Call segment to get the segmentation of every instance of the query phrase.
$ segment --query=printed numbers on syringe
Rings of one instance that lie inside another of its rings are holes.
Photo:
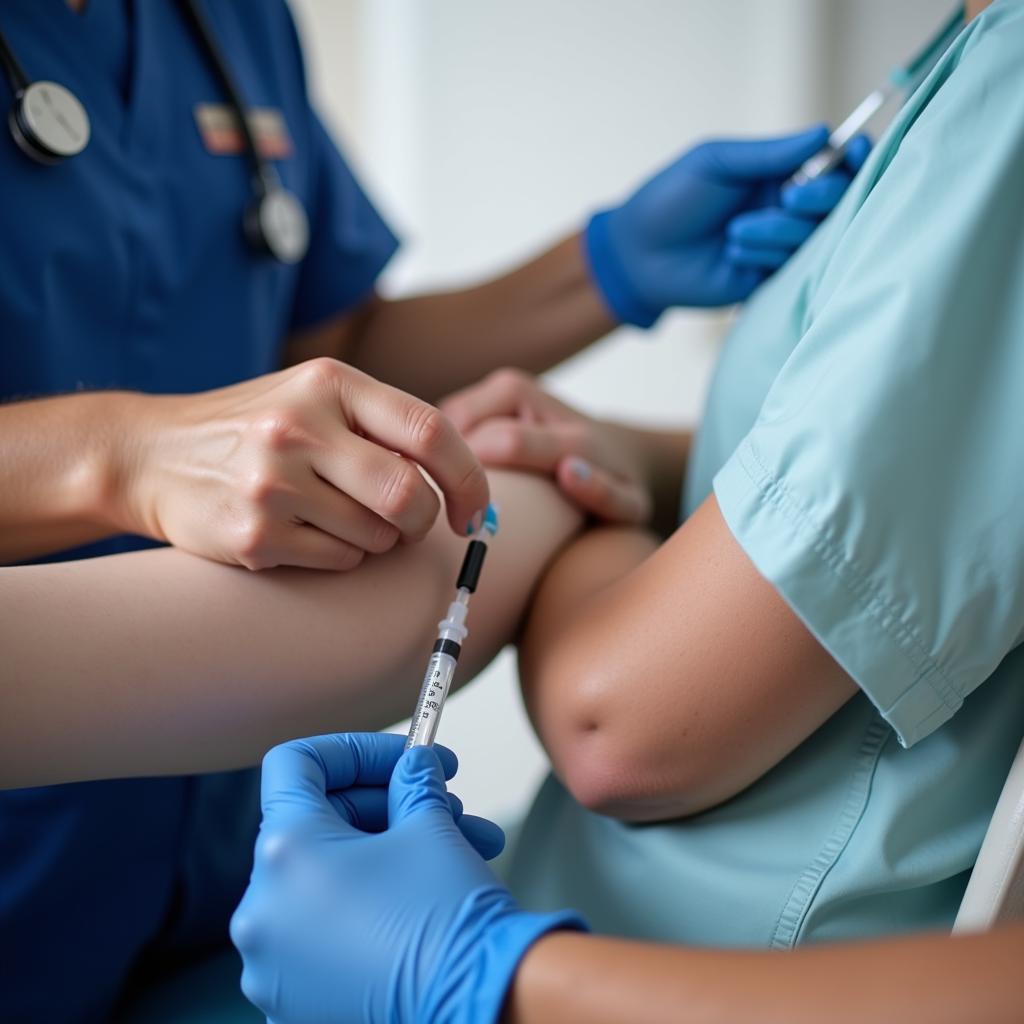
[[[435,655],[436,660],[428,670],[421,698],[418,717],[422,722],[430,719],[433,713],[439,713],[447,696],[454,673],[455,663],[447,654]]]

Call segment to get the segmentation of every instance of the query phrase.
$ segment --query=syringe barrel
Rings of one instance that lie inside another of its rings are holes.
[[[455,640],[439,638],[435,643],[426,671],[405,747],[406,750],[416,746],[431,745],[434,741],[444,704],[450,691],[461,646]]]
[[[829,143],[817,153],[806,161],[792,176],[789,183],[796,185],[804,185],[835,169],[843,161],[845,153],[843,149],[835,148]]]

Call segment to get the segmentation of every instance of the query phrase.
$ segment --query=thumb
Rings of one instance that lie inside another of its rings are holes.
[[[742,140],[724,140],[706,144],[707,155],[718,174],[735,181],[754,182],[760,179],[787,178],[828,142],[829,132],[827,125],[819,124],[799,133],[774,139]]]
[[[390,829],[414,815],[429,811],[433,815],[444,815],[454,826],[454,818],[445,783],[444,773],[436,752],[432,747],[414,747],[404,753],[393,771],[388,792],[388,820]]]

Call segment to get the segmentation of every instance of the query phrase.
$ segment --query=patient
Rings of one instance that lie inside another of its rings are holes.
[[[521,374],[499,373],[444,405],[483,462],[545,472],[612,523],[655,523],[668,540],[620,526],[586,533],[560,556],[537,593],[519,655],[529,713],[554,767],[519,837],[509,870],[510,887],[528,909],[577,908],[600,933],[709,946],[788,949],[802,943],[950,927],[1024,725],[1024,530],[1024,433],[1019,383],[1024,379],[1024,63],[1024,9],[998,0],[972,21],[900,114],[832,215],[786,267],[756,292],[724,346],[698,436],[641,433],[593,420],[561,405]]]

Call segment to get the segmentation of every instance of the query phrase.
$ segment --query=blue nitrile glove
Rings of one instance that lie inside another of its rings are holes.
[[[496,1021],[519,960],[534,941],[552,929],[585,927],[574,913],[540,915],[523,912],[483,861],[501,851],[504,836],[493,822],[461,815],[461,805],[453,805],[444,783],[457,767],[453,753],[442,748],[416,748],[403,755],[404,736],[380,734],[339,734],[291,742],[272,749],[264,758],[262,789],[263,819],[249,888],[231,922],[231,935],[243,958],[242,988],[250,1000],[276,1024],[431,1022],[437,1024],[489,1024]]]
[[[610,311],[619,321],[647,328],[670,306],[721,306],[741,301],[792,255],[839,200],[870,150],[870,142],[863,135],[850,142],[844,163],[834,171],[805,185],[782,188],[787,179],[828,141],[828,128],[823,125],[779,139],[710,141],[697,146],[649,180],[621,206],[594,214],[585,231],[585,247],[591,274]]]

